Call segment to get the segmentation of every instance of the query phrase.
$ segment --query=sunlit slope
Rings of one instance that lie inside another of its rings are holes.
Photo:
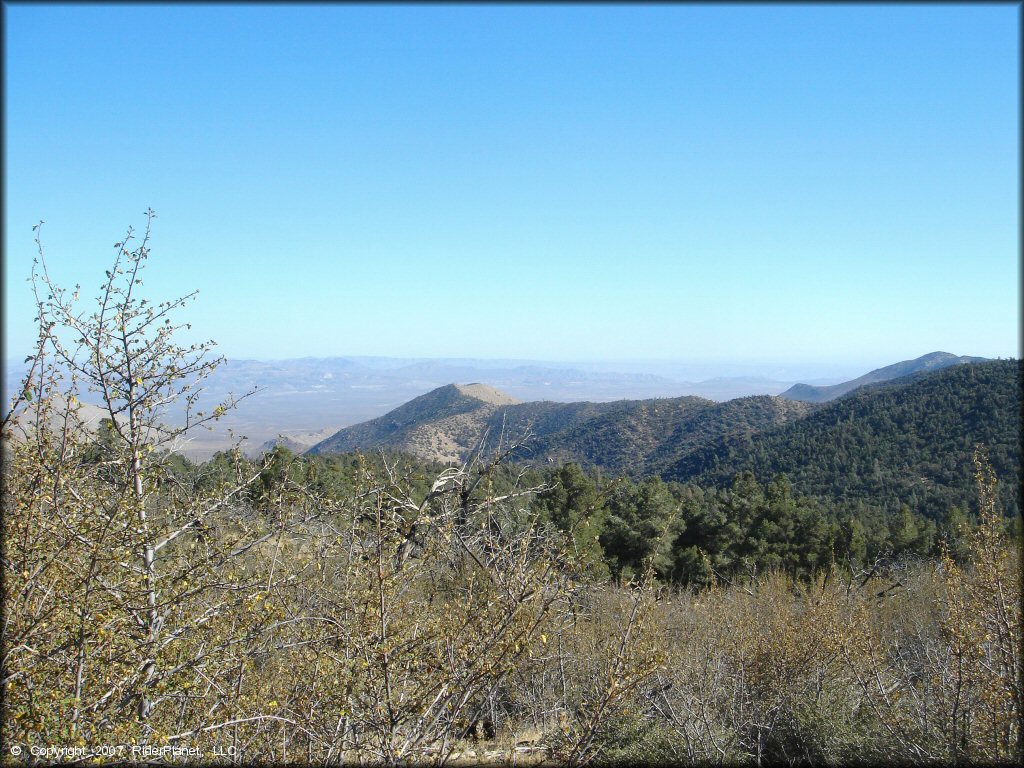
[[[490,450],[518,443],[513,458],[532,462],[569,461],[639,477],[660,472],[683,455],[731,434],[751,434],[805,415],[813,406],[770,396],[756,396],[719,403],[694,396],[594,403],[518,402],[493,388],[477,385],[447,385],[415,399],[381,417],[342,430],[315,446],[310,453],[326,453],[387,448],[430,460],[463,461],[485,436]]]
[[[504,393],[482,384],[459,385],[451,384],[422,395],[378,418],[343,429],[311,448],[310,453],[331,453],[384,448],[401,451],[424,458],[445,461],[460,461],[478,442],[491,416],[500,408],[514,405],[517,401]]]

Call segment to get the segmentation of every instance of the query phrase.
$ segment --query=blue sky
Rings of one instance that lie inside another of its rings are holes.
[[[1019,224],[1019,11],[1016,5],[830,5],[505,6],[7,5],[5,11],[5,330],[7,355],[25,355],[35,334],[27,277],[34,250],[31,227],[42,218],[50,268],[65,283],[97,287],[124,230],[150,206],[158,213],[146,285],[155,298],[201,290],[187,314],[198,338],[215,338],[227,356],[263,358],[341,355],[609,360],[771,361],[881,365],[937,350],[984,356],[1018,356]]]

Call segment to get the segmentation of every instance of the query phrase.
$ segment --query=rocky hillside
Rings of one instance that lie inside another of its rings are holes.
[[[384,448],[408,453],[428,460],[463,461],[486,433],[492,447],[498,440],[524,442],[514,458],[531,461],[570,461],[636,476],[658,474],[692,452],[731,435],[748,436],[805,415],[813,406],[772,396],[747,397],[720,403],[693,396],[594,403],[590,402],[562,403],[546,401],[522,403],[486,385],[447,385],[415,399],[377,419],[343,429],[312,448],[309,453],[327,453]]]
[[[452,384],[436,389],[409,402],[378,418],[343,429],[312,447],[308,453],[332,453],[383,448],[401,451],[427,459],[454,462],[461,461],[477,444],[494,414],[500,409],[515,405],[519,401],[486,385],[474,383],[463,385]]]

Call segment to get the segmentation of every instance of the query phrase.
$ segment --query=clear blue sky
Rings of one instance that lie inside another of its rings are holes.
[[[146,283],[153,297],[202,290],[185,318],[229,356],[265,358],[341,355],[491,357],[563,360],[657,359],[893,362],[937,350],[984,356],[1019,356],[1019,9],[1016,5],[625,6],[7,5],[5,11],[5,329],[8,356],[24,355],[35,335],[26,278],[34,251],[31,226],[42,218],[50,267],[66,283],[97,287],[123,232],[149,205],[159,213]]]

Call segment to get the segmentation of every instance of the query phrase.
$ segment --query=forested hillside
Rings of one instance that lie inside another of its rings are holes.
[[[539,458],[575,462],[587,467],[595,467],[614,474],[624,473],[634,478],[664,474],[664,469],[694,451],[729,436],[750,436],[769,428],[801,417],[811,410],[811,406],[773,396],[752,396],[719,403],[695,397],[669,398],[639,401],[623,401],[585,418],[577,418],[561,429],[542,429],[547,423],[541,422],[534,426],[535,436],[522,453],[522,458]],[[513,432],[520,422],[519,409],[525,408],[525,404],[509,410],[515,419],[508,422]],[[572,404],[578,413],[586,413],[583,404]]]
[[[975,445],[983,445],[1001,482],[1000,507],[1009,516],[1017,510],[1020,468],[1021,367],[1019,361],[1007,360],[955,366],[915,378],[910,383],[894,382],[862,388],[809,414],[806,418],[758,434],[732,436],[678,461],[663,473],[666,478],[720,486],[728,484],[736,474],[747,469],[764,481],[784,472],[800,493],[835,499],[868,500],[894,511],[904,504],[937,520],[953,506],[966,508],[972,493],[971,459]]]
[[[841,503],[862,503],[894,513],[904,506],[939,521],[954,507],[965,509],[972,492],[970,462],[976,445],[986,449],[1001,484],[999,507],[1009,516],[1018,508],[1019,460],[1020,364],[1015,361],[966,362],[969,358],[952,358],[960,362],[938,369],[922,365],[909,375],[861,387],[829,403],[815,404],[771,396],[739,398],[722,403],[691,397],[597,403],[515,403],[499,392],[452,385],[433,391],[371,422],[347,428],[312,449],[311,454],[388,448],[429,460],[464,461],[486,435],[490,445],[525,440],[511,458],[524,463],[575,463],[584,468],[639,479],[656,475],[666,481],[695,482],[703,486],[727,487],[738,474],[749,470],[761,483],[785,473],[796,492]]]
[[[805,415],[813,406],[772,396],[755,396],[718,403],[697,397],[566,403],[545,401],[520,403],[492,388],[475,384],[444,386],[415,399],[374,420],[342,429],[308,451],[313,455],[382,448],[402,452],[427,460],[465,460],[485,436],[494,445],[500,440],[523,443],[513,456],[520,461],[569,461],[635,477],[657,474],[678,458],[726,436],[752,434]]]

